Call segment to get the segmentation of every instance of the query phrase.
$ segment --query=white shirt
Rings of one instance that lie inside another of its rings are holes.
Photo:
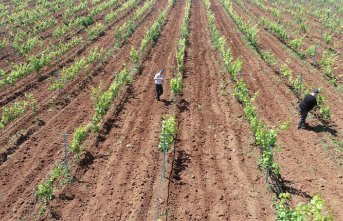
[[[164,78],[163,74],[160,74],[160,72],[156,74],[154,78],[155,82],[155,84],[162,85]]]

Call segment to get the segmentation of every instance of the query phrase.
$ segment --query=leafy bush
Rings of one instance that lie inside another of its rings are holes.
[[[182,87],[183,89],[182,81],[182,77],[180,76],[177,77],[172,79],[171,78],[170,85],[172,93],[174,96],[179,95],[182,93]]]
[[[87,27],[93,24],[94,22],[94,20],[92,16],[85,16],[87,17],[83,17],[83,19],[81,21],[81,25],[85,27]]]
[[[30,108],[34,111],[36,111],[37,101],[33,96],[32,94],[25,94],[25,98],[24,100],[15,102],[14,104],[8,107],[3,107],[2,110],[2,115],[0,123],[0,129],[3,129],[6,125],[15,120],[15,119],[19,117],[29,110]]]
[[[176,128],[176,119],[174,115],[165,115],[162,122],[162,131],[160,137],[160,142],[158,146],[158,148],[161,152],[162,151],[164,150],[165,147],[167,152],[170,150],[170,146],[174,143],[174,139],[177,131]]]
[[[96,25],[92,27],[87,30],[89,39],[92,40],[96,39],[97,38],[104,34],[105,30],[105,26],[101,23],[96,23]]]
[[[274,55],[271,51],[263,51],[262,54],[262,58],[270,65],[275,65],[277,63],[276,59]]]
[[[314,57],[316,52],[316,45],[311,45],[313,46],[309,46],[309,48],[307,50],[307,56],[312,57]]]
[[[300,204],[293,209],[289,207],[287,203],[291,198],[290,193],[281,193],[278,201],[274,203],[276,209],[277,221],[297,221],[295,220],[308,221],[312,220],[315,221],[333,221],[334,219],[332,212],[329,215],[325,214],[325,207],[324,209],[325,202],[320,196],[316,195],[312,198],[308,204]]]

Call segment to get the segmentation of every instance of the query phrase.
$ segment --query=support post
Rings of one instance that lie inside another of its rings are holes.
[[[69,174],[69,166],[68,162],[67,149],[67,138],[68,134],[64,133],[63,134],[64,141],[63,144],[64,150],[64,154],[65,170],[66,174]]]

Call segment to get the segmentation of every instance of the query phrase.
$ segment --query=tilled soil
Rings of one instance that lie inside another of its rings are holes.
[[[169,201],[166,209],[168,214],[166,220],[273,220],[273,213],[270,200],[272,196],[265,187],[264,179],[258,171],[255,157],[257,153],[248,145],[251,138],[249,127],[242,117],[243,113],[241,108],[232,95],[223,96],[220,87],[222,80],[222,66],[218,62],[220,58],[216,52],[212,49],[204,3],[200,1],[195,1],[192,6],[190,26],[191,30],[189,47],[187,52],[185,86],[182,98],[186,107],[184,111],[180,109],[178,138],[175,148],[175,153],[172,172],[169,186]]]
[[[20,55],[18,51],[11,47],[11,41],[5,49],[1,51],[1,55],[3,59],[0,63],[0,68],[7,71],[10,71],[14,64],[24,62],[29,60],[30,56],[35,55],[35,56],[39,55],[41,51],[48,47],[52,45],[57,45],[70,39],[70,36],[74,36],[77,30],[73,29],[64,34],[63,36],[56,38],[52,37],[57,25],[56,25],[49,28],[41,33],[38,33],[39,39],[41,40],[41,44],[36,45],[31,51],[24,55]],[[94,5],[93,5],[70,16],[68,19],[76,18],[82,16],[86,15],[88,13],[97,6],[106,1],[102,1]],[[101,20],[105,18],[103,17],[112,9],[108,9],[94,16],[95,22],[101,22]],[[52,14],[58,20],[63,20],[62,14],[64,10]],[[82,29],[78,29],[77,33],[80,34],[80,32],[86,34],[84,26]],[[58,26],[60,26],[64,23],[58,23]],[[119,5],[119,1],[116,5]],[[29,27],[23,27],[26,28],[31,28]]]
[[[161,1],[154,6],[152,12],[137,30],[126,46],[109,62],[103,72],[99,73],[86,82],[87,84],[83,90],[79,91],[72,97],[70,97],[71,101],[67,105],[62,108],[51,109],[47,108],[38,117],[44,123],[37,126],[32,126],[34,119],[27,121],[22,124],[23,128],[33,128],[35,133],[31,135],[27,141],[16,147],[17,151],[11,155],[7,161],[2,164],[1,177],[1,204],[6,206],[1,208],[1,219],[8,219],[27,214],[33,211],[34,191],[38,184],[51,170],[57,161],[62,159],[62,132],[72,133],[76,127],[89,122],[94,112],[94,107],[90,95],[91,86],[97,86],[101,83],[106,89],[115,77],[115,73],[121,69],[123,64],[128,57],[131,49],[131,44],[137,48],[146,31],[145,27],[149,27],[149,20],[155,20],[158,14],[158,9],[163,7],[167,2]],[[15,209],[16,214],[11,211]],[[4,135],[3,139],[7,138]]]
[[[61,91],[50,91],[49,89],[50,85],[54,82],[55,78],[47,79],[43,81],[37,81],[34,83],[34,87],[28,89],[27,93],[31,93],[38,102],[37,114],[32,111],[30,111],[23,116],[18,120],[8,126],[0,132],[1,136],[0,141],[2,148],[0,152],[3,155],[7,155],[8,150],[13,145],[8,143],[11,138],[16,136],[18,131],[22,134],[32,134],[37,129],[31,129],[27,123],[28,122],[32,122],[37,123],[35,119],[39,119],[40,122],[50,119],[62,109],[72,102],[73,99],[83,92],[85,98],[81,99],[90,102],[86,97],[90,97],[90,90],[92,86],[98,86],[100,85],[107,89],[115,75],[115,72],[120,70],[123,63],[125,63],[128,56],[131,45],[128,44],[123,46],[118,52],[114,54],[114,58],[109,58],[103,65],[102,63],[95,65],[94,64],[85,71],[80,71],[73,81],[66,83],[65,88]],[[104,50],[108,50],[114,46],[114,31],[112,27],[105,34],[88,46],[92,48],[83,49],[79,56],[86,56],[89,51],[95,47],[101,48]],[[119,20],[116,26],[122,25],[128,16],[134,12],[124,14],[123,18]],[[24,93],[19,93],[18,96],[24,96]],[[101,73],[105,73],[108,77],[104,77]],[[77,56],[77,52],[72,55]],[[6,103],[6,98],[2,101]],[[72,60],[72,57],[67,58]],[[11,105],[13,102],[6,105]],[[90,107],[88,110],[92,110]],[[12,94],[9,95],[11,98]],[[103,80],[105,79],[110,81]]]
[[[43,88],[49,92],[48,88],[52,83],[53,81],[57,79],[62,69],[71,65],[81,57],[87,55],[90,51],[96,47],[106,49],[113,46],[114,40],[114,28],[119,25],[123,24],[129,14],[136,9],[132,9],[122,13],[118,18],[109,25],[105,31],[104,36],[101,36],[92,41],[89,41],[87,32],[83,29],[79,30],[77,35],[82,37],[83,41],[74,47],[69,49],[67,52],[44,67],[37,73],[33,72],[24,78],[19,79],[12,85],[8,85],[3,87],[0,93],[0,106],[3,106],[12,102],[19,97],[23,97],[25,93],[33,93],[36,98],[41,102],[41,97],[36,95],[32,90],[39,89],[38,91]],[[98,19],[97,22],[104,22],[104,18],[106,14],[106,11],[97,15]],[[70,40],[70,32],[56,40],[63,42],[68,39]],[[42,94],[45,99],[46,97],[46,92]],[[75,35],[75,31],[71,32]]]
[[[276,220],[271,198],[275,195],[268,191],[263,172],[259,171],[257,165],[259,150],[253,144],[252,135],[241,106],[233,97],[233,86],[224,70],[218,53],[212,48],[204,2],[199,0],[192,0],[190,23],[190,33],[185,61],[184,90],[175,107],[169,89],[169,83],[176,69],[175,54],[180,33],[180,26],[184,14],[185,0],[176,0],[160,37],[143,62],[140,72],[117,100],[118,105],[108,112],[105,124],[98,135],[89,136],[84,145],[87,154],[95,158],[86,166],[76,168],[75,181],[57,191],[51,205],[58,220],[156,220],[159,213],[162,220]],[[260,47],[273,51],[280,61],[291,60],[294,71],[303,73],[304,79],[312,86],[323,85],[333,116],[332,127],[327,127],[314,118],[309,119],[310,129],[300,131],[295,128],[298,119],[297,98],[284,80],[280,79],[277,72],[271,68],[243,41],[236,25],[223,9],[218,0],[212,0],[212,7],[216,16],[218,29],[224,34],[235,58],[241,57],[244,61],[242,75],[252,93],[259,92],[255,102],[258,114],[269,126],[275,126],[287,120],[291,122],[289,128],[278,136],[278,143],[282,148],[281,153],[276,153],[276,161],[280,163],[284,188],[294,196],[293,204],[306,201],[315,194],[320,194],[334,211],[336,220],[343,220],[342,170],[323,149],[321,141],[330,134],[342,140],[343,113],[342,108],[342,97],[319,74],[290,55],[274,35],[260,29]],[[14,138],[19,134],[27,134],[13,143],[15,150],[0,166],[0,220],[35,219],[35,188],[48,174],[57,162],[63,159],[62,132],[72,133],[75,128],[89,122],[94,112],[90,92],[92,87],[102,85],[107,88],[129,58],[131,45],[138,47],[146,31],[156,19],[161,9],[165,8],[167,0],[157,1],[150,13],[126,44],[103,66],[93,66],[91,73],[83,73],[66,87],[63,98],[53,109],[45,98],[52,95],[47,90],[49,84],[47,80],[28,90],[40,98],[41,103],[37,119],[31,112],[1,131],[0,140],[2,146],[11,147]],[[163,115],[175,111],[178,124],[178,131],[174,146],[168,155],[166,180],[161,179],[162,153],[157,150]],[[153,76],[160,68],[165,68],[166,80],[161,102],[156,102]],[[93,44],[109,48],[113,43],[113,31],[108,31]],[[234,3],[235,10],[246,20],[247,14]],[[134,12],[130,12],[117,23],[123,23]],[[17,85],[18,89],[23,86],[22,82]],[[29,81],[37,81],[32,76]]]
[[[276,73],[268,67],[268,65],[259,58],[255,51],[247,46],[242,39],[235,24],[220,5],[219,1],[215,0],[213,6],[215,9],[217,17],[222,24],[221,30],[227,36],[228,42],[232,49],[235,57],[241,56],[244,60],[243,76],[247,83],[251,91],[259,92],[256,103],[258,113],[269,125],[276,126],[282,122],[289,120],[291,123],[288,129],[280,134],[278,140],[283,149],[276,161],[281,164],[281,174],[285,180],[284,183],[286,190],[293,194],[296,202],[307,202],[308,198],[316,194],[320,194],[326,200],[328,205],[334,209],[336,218],[341,219],[343,215],[340,206],[343,202],[341,193],[343,180],[342,175],[342,168],[338,167],[324,151],[321,142],[321,138],[327,134],[332,134],[342,140],[342,125],[341,118],[336,116],[341,114],[341,105],[339,101],[341,98],[330,90],[325,90],[333,115],[334,127],[330,128],[314,119],[310,120],[310,126],[308,130],[303,130],[299,131],[296,127],[298,119],[296,95],[292,93],[286,84],[276,78]],[[260,33],[260,43],[269,37],[270,42],[268,46],[273,49],[279,48],[280,42],[268,34],[261,30]],[[313,85],[320,85],[319,81],[317,76],[312,75],[304,68],[299,65],[293,64],[292,67],[303,68],[303,74],[309,82],[317,82]],[[275,55],[281,60],[285,59],[279,55],[286,57],[285,51],[279,53]],[[237,5],[235,9],[237,13],[244,14]],[[321,84],[326,83],[321,80]],[[232,28],[235,27],[236,31]]]
[[[342,61],[342,51],[343,43],[342,38],[338,37],[339,38],[334,38],[333,43],[330,45],[326,45],[324,41],[320,42],[321,36],[321,27],[314,28],[310,25],[307,32],[307,36],[303,39],[303,44],[301,48],[305,51],[303,52],[306,53],[306,49],[309,47],[320,43],[320,47],[317,48],[317,52],[316,61],[320,64],[324,50],[325,49],[337,50],[336,54],[337,58],[336,62],[333,65],[333,73],[338,79],[338,84],[343,84],[342,80],[341,72],[343,67],[340,65]],[[268,19],[273,21],[275,18],[271,15],[264,12],[256,5],[252,4],[253,3],[244,2],[249,9],[249,14],[258,20],[262,16],[267,17]],[[323,75],[323,68],[317,68],[314,64],[314,59],[307,56],[306,61],[302,63],[305,64],[310,68]],[[291,22],[288,20],[296,19],[291,16],[287,16],[283,19],[283,23],[289,24]],[[286,28],[286,32],[290,34],[297,28],[293,27],[291,28]],[[317,39],[314,37],[317,32]],[[265,43],[264,39],[260,39]],[[333,49],[333,45],[335,45],[335,49]],[[295,50],[300,52],[300,49]],[[298,34],[299,37],[303,35]],[[296,59],[300,61],[297,57]],[[285,48],[287,47],[285,44]],[[289,49],[290,51],[293,49]]]
[[[159,179],[161,159],[157,147],[162,118],[163,114],[167,113],[171,103],[168,88],[169,80],[173,75],[175,64],[175,54],[181,21],[183,15],[184,1],[176,1],[174,8],[172,8],[165,27],[158,42],[144,63],[142,71],[135,81],[130,90],[130,95],[128,100],[121,109],[120,113],[109,118],[107,122],[112,122],[108,131],[104,134],[101,142],[97,144],[97,147],[90,150],[96,158],[88,170],[77,179],[81,181],[66,188],[63,192],[67,195],[75,195],[75,199],[68,202],[58,201],[57,210],[65,220],[92,220],[96,219],[107,220],[151,220],[155,219],[156,191],[155,185]],[[163,66],[166,72],[165,92],[162,96],[161,102],[157,102],[155,98],[155,90],[153,82],[153,75]],[[75,207],[78,207],[79,213],[75,213]],[[97,156],[106,156],[102,158]]]

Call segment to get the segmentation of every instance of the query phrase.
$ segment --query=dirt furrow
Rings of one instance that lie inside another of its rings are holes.
[[[9,46],[3,51],[4,57],[0,64],[0,68],[5,70],[10,71],[14,64],[28,61],[29,57],[32,55],[40,55],[41,51],[46,49],[47,46],[53,45],[57,45],[62,42],[66,42],[68,40],[74,35],[81,35],[86,36],[87,32],[85,27],[84,27],[76,32],[74,29],[64,34],[63,36],[56,38],[53,37],[53,34],[57,26],[61,26],[62,22],[61,22],[56,25],[50,28],[42,33],[38,34],[41,41],[41,45],[37,45],[32,51],[25,55],[20,55],[18,51],[13,48]],[[84,16],[94,8],[108,0],[103,0],[95,5],[76,13],[67,19],[72,19],[72,18],[76,19],[78,17]],[[108,9],[103,12],[95,16],[94,15],[94,20],[99,22],[103,20],[105,16],[111,9]],[[57,20],[63,20],[62,15],[62,11],[61,14],[56,17]],[[116,9],[118,7],[118,3],[115,6]]]
[[[154,20],[158,14],[158,9],[163,7],[166,3],[160,2],[153,7],[157,9],[152,13],[136,32],[130,44],[124,47],[122,52],[115,56],[103,72],[99,74],[90,81],[88,86],[77,96],[62,110],[52,117],[48,115],[44,116],[45,126],[41,128],[26,142],[20,146],[20,149],[14,154],[1,167],[1,187],[0,191],[2,194],[0,202],[3,206],[0,212],[1,216],[11,217],[32,212],[32,204],[33,200],[32,191],[36,187],[38,182],[42,180],[51,169],[55,162],[62,158],[62,148],[61,144],[62,138],[60,133],[64,131],[70,133],[78,126],[89,121],[92,115],[94,109],[91,100],[89,99],[90,93],[90,89],[92,85],[99,85],[100,81],[104,81],[104,88],[108,87],[111,82],[114,78],[114,74],[122,68],[122,64],[129,54],[131,44],[137,47],[145,32],[145,28],[148,24],[150,19]],[[13,214],[12,209],[16,208],[17,214]],[[23,205],[20,198],[25,200]],[[19,212],[19,206],[23,210]]]
[[[308,64],[295,56],[288,50],[287,50],[285,45],[278,40],[275,36],[261,28],[260,27],[259,41],[259,45],[262,49],[266,50],[270,50],[277,58],[280,65],[288,61],[291,69],[293,70],[294,74],[302,73],[304,81],[307,85],[308,88],[317,88],[321,87],[325,96],[328,100],[326,102],[329,106],[331,110],[332,114],[332,124],[335,130],[342,134],[343,128],[343,110],[340,105],[343,105],[343,96],[339,93],[336,90],[320,73]],[[246,13],[241,8],[234,4],[235,11],[242,16],[246,21],[250,20]]]
[[[321,144],[321,139],[326,133],[335,132],[330,130],[324,125],[314,119],[309,120],[310,126],[308,130],[299,131],[296,127],[298,119],[296,96],[290,92],[286,85],[275,78],[275,74],[258,56],[252,49],[246,46],[237,30],[238,29],[229,16],[227,16],[217,0],[215,0],[213,6],[216,10],[217,17],[222,24],[220,30],[227,36],[228,42],[232,49],[235,57],[241,56],[244,60],[243,76],[251,90],[260,92],[255,103],[257,107],[258,114],[270,125],[274,126],[283,121],[289,120],[291,123],[288,129],[280,134],[278,140],[283,149],[275,160],[281,164],[281,174],[285,180],[284,184],[287,190],[294,196],[295,202],[306,202],[312,196],[318,192],[327,201],[328,205],[335,210],[335,215],[337,219],[342,219],[342,213],[339,206],[342,202],[341,186],[343,182],[342,175],[342,171],[330,158],[323,150]],[[274,44],[270,44],[272,48],[276,48],[280,45]],[[331,93],[328,89],[325,93]],[[239,7],[235,7],[236,11]],[[234,26],[236,30],[232,30]]]
[[[341,74],[342,67],[340,67],[340,65],[342,58],[342,50],[341,50],[343,46],[341,38],[339,38],[334,42],[336,46],[338,60],[332,65],[335,67],[333,71],[337,78],[340,79],[339,75]],[[267,17],[268,19],[273,21],[274,17],[261,10],[257,5],[248,2],[244,3],[250,6],[248,11],[250,15],[258,19],[262,16]],[[304,53],[306,53],[306,49],[310,47],[311,46],[318,44],[320,42],[319,40],[315,41],[313,37],[308,34],[307,34],[306,38],[304,38],[303,42],[303,46],[300,48],[304,49]],[[308,69],[312,70],[318,74],[323,76],[323,68],[320,69],[315,67],[313,64],[314,63],[314,59],[307,56],[306,60],[306,65]],[[316,57],[318,64],[321,61],[324,50],[325,49],[329,49],[333,47],[330,45],[325,45],[325,42],[323,41],[320,46],[317,50],[317,57]],[[286,29],[287,33],[291,33],[291,29]],[[304,60],[302,65],[305,65],[305,61]],[[307,32],[311,32],[312,28]],[[296,59],[301,60],[299,58],[295,57]],[[297,49],[298,52],[301,49]],[[261,28],[262,30],[262,26],[260,26]],[[285,47],[289,47],[287,46],[285,45]],[[299,37],[301,37],[300,34]],[[291,49],[288,50],[291,51]],[[297,36],[292,36],[295,37]]]
[[[165,27],[157,44],[151,52],[143,65],[142,73],[136,79],[130,90],[132,94],[121,109],[118,116],[115,114],[108,120],[109,124],[108,130],[101,142],[90,150],[96,159],[87,171],[79,177],[80,183],[75,183],[64,190],[64,194],[76,196],[74,200],[67,202],[61,201],[57,203],[57,209],[66,220],[91,220],[99,218],[103,220],[154,220],[156,213],[156,191],[154,187],[159,181],[161,156],[157,149],[158,141],[163,114],[168,112],[170,102],[169,87],[169,81],[175,68],[175,54],[181,21],[186,1],[176,1],[175,5],[170,14]],[[167,82],[165,82],[165,92],[162,102],[155,101],[153,74],[162,66],[166,69]],[[82,215],[76,218],[75,210],[81,204]]]
[[[119,25],[123,23],[127,17],[135,9],[131,9],[118,16],[118,19],[110,24],[105,31],[105,34],[92,41],[89,41],[87,32],[85,30],[81,30],[74,34],[74,36],[64,37],[69,40],[73,37],[77,36],[81,36],[84,41],[73,48],[69,50],[64,54],[56,59],[50,64],[43,67],[38,73],[34,72],[23,78],[17,80],[14,85],[9,85],[5,86],[1,91],[0,96],[1,98],[0,103],[1,107],[5,105],[28,92],[36,88],[47,88],[46,85],[50,85],[49,79],[52,81],[57,78],[63,67],[67,67],[75,61],[79,57],[88,53],[93,46],[99,46],[100,49],[103,44],[104,48],[107,45],[102,42],[107,41],[108,45],[112,46],[109,42],[114,40],[113,28],[115,25]],[[97,16],[100,16],[100,20],[96,20],[99,22],[103,22],[105,16],[105,12]],[[142,1],[139,3],[142,4]]]
[[[293,31],[297,30],[300,32],[299,36],[306,35],[305,42],[308,41],[308,46],[313,45],[317,43],[321,40],[322,36],[322,31],[323,27],[317,23],[315,25],[315,22],[309,17],[308,16],[306,24],[308,28],[309,29],[305,32],[307,33],[302,33],[300,29],[300,25],[295,23],[296,17],[290,13],[286,12],[287,13],[281,13],[280,15],[281,21],[278,22],[282,24],[286,27],[287,31],[287,32],[291,33]],[[265,12],[260,9],[257,5],[250,1],[245,1],[244,3],[248,6],[247,8],[252,12],[259,17],[259,15],[264,15],[262,16],[266,17],[271,20],[275,20],[278,19],[269,12]],[[330,33],[334,35],[333,42],[339,43],[339,48],[343,47],[341,37],[337,33],[333,32]],[[332,48],[332,45],[328,45],[323,40],[322,45],[326,48]],[[266,3],[269,7],[276,8],[276,7],[271,4],[267,1]],[[343,50],[338,50],[339,52]]]
[[[78,76],[71,82],[66,83],[65,88],[59,92],[52,92],[48,89],[53,82],[48,80],[41,82],[36,82],[40,84],[27,91],[33,95],[38,102],[38,114],[42,119],[42,114],[45,118],[48,113],[50,118],[59,112],[51,111],[53,106],[57,106],[60,110],[72,101],[72,99],[82,92],[94,79],[99,73],[104,70],[104,67],[116,65],[120,68],[129,54],[127,52],[128,44],[121,49],[117,55],[113,55],[117,58],[116,60],[112,59],[99,64],[93,65],[86,70],[78,74]],[[20,128],[26,131],[29,131],[28,126],[28,122],[34,121],[35,118],[38,119],[34,112],[30,111],[19,119],[14,122],[1,131],[0,143],[3,147],[9,145],[8,142],[11,138],[17,134]],[[113,48],[114,40],[114,30],[108,30],[103,36],[99,38],[93,43],[92,48],[97,47],[106,49]],[[105,88],[109,87],[110,81],[105,81],[104,84]],[[126,15],[118,23],[119,26],[125,21]],[[85,55],[91,49],[87,48],[80,56]],[[108,74],[110,74],[108,67],[105,71]],[[117,60],[122,62],[115,63]],[[101,80],[101,77],[98,81],[98,84]],[[110,76],[114,78],[114,75]],[[1,150],[3,153],[5,150]]]
[[[251,134],[247,124],[242,118],[242,109],[232,96],[223,97],[220,88],[222,73],[218,55],[212,48],[204,5],[202,1],[193,1],[190,25],[191,30],[189,48],[187,52],[185,85],[182,101],[186,106],[180,109],[178,141],[175,148],[175,158],[170,182],[169,199],[167,207],[167,220],[269,220],[273,215],[273,210],[269,207],[271,195],[267,193],[256,165],[254,157],[245,155],[254,154],[254,150],[250,149],[248,142]]]

